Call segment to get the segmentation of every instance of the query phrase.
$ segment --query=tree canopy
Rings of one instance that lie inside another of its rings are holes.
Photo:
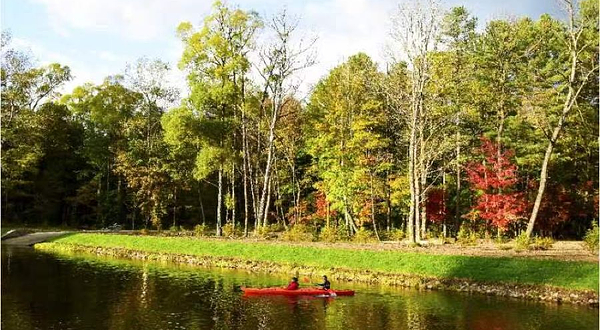
[[[29,54],[11,48],[11,34],[2,32],[1,94],[2,202],[3,223],[99,228],[117,223],[128,228],[214,228],[217,235],[261,234],[273,228],[304,230],[321,237],[368,235],[385,240],[396,229],[406,232],[411,242],[441,235],[456,235],[461,229],[480,234],[514,236],[521,233],[580,238],[598,215],[598,1],[577,1],[564,0],[566,17],[561,20],[546,14],[538,18],[495,19],[476,30],[478,20],[463,7],[441,8],[434,3],[401,6],[392,18],[391,57],[387,63],[378,63],[364,53],[353,54],[325,73],[306,95],[299,95],[299,74],[315,62],[314,37],[297,28],[302,21],[284,10],[271,17],[260,17],[256,12],[218,1],[199,26],[183,21],[175,31],[183,46],[179,67],[186,74],[188,93],[180,92],[166,81],[171,67],[159,59],[142,58],[98,84],[84,84],[64,93],[64,84],[73,77],[70,68],[61,64],[38,65]]]

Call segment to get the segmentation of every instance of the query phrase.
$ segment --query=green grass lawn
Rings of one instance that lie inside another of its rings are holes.
[[[468,256],[439,255],[388,251],[375,251],[334,248],[307,247],[282,244],[274,244],[255,242],[241,242],[222,240],[100,234],[75,234],[56,239],[55,243],[75,244],[87,246],[123,248],[142,251],[152,252],[239,258],[250,260],[275,262],[288,265],[309,266],[327,269],[331,267],[360,270],[378,271],[399,274],[411,274],[443,278],[463,278],[477,281],[545,285],[571,289],[588,289],[598,291],[598,279],[599,271],[597,263],[551,260],[543,260],[527,258],[503,258]]]

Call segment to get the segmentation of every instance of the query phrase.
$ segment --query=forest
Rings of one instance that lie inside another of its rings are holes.
[[[254,236],[271,232],[306,233],[324,240],[341,240],[359,236],[382,240],[401,236],[415,243],[429,238],[477,235],[492,237],[541,236],[563,239],[580,239],[598,218],[599,129],[598,0],[562,1],[564,16],[489,20],[483,27],[464,7],[441,8],[434,2],[403,5],[391,16],[387,63],[378,63],[365,53],[354,54],[328,72],[305,93],[299,75],[319,59],[314,36],[303,33],[300,19],[285,10],[271,17],[261,17],[255,12],[217,1],[198,26],[184,21],[174,31],[184,47],[177,69],[163,61],[144,57],[97,84],[88,83],[63,92],[63,87],[74,75],[65,64],[38,65],[30,53],[11,47],[11,32],[3,31],[1,78],[2,224],[58,226],[87,229],[105,228],[116,223],[126,229],[207,231],[217,236]],[[181,91],[167,82],[169,71],[179,69],[186,73],[187,91]]]

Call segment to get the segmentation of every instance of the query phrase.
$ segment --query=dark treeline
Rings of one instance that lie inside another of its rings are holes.
[[[293,228],[351,236],[368,233],[380,238],[395,229],[404,231],[412,242],[436,235],[455,235],[460,231],[513,235],[535,233],[561,238],[581,237],[598,213],[598,2],[591,0],[575,3],[564,1],[566,18],[559,20],[547,15],[535,19],[491,20],[480,33],[475,28],[478,22],[462,6],[442,11],[435,4],[402,6],[392,18],[389,61],[384,70],[364,53],[355,54],[326,74],[313,88],[305,103],[298,98],[298,73],[315,62],[315,39],[301,35],[297,20],[284,12],[268,18],[218,2],[199,28],[184,21],[176,30],[185,48],[178,67],[186,72],[189,92],[184,99],[166,80],[170,67],[159,60],[142,59],[98,85],[86,84],[63,96],[57,92],[72,77],[69,68],[60,64],[38,67],[27,54],[11,48],[9,33],[2,33],[2,223],[100,228],[116,223],[133,229],[208,226],[220,234],[238,231],[245,234],[263,228]]]

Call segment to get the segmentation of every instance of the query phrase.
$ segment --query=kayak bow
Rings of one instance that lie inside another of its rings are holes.
[[[332,296],[353,296],[355,292],[351,290],[327,290],[312,288],[303,288],[295,290],[288,290],[284,288],[250,288],[242,287],[241,289],[244,293],[244,295],[274,295],[297,296],[319,296],[323,295]]]

